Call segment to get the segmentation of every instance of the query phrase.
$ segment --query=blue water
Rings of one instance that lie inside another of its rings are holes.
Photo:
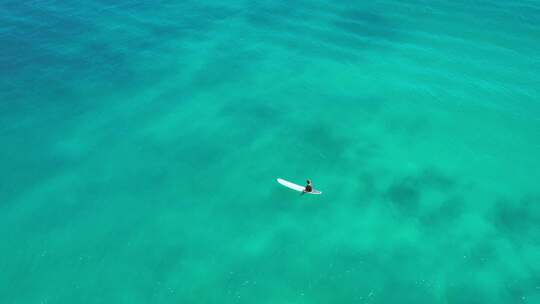
[[[536,1],[203,1],[7,1],[0,3],[0,253],[0,303],[10,303],[502,303],[540,303],[540,158],[540,3]],[[302,196],[275,183],[277,176],[301,184],[309,177],[324,194]]]

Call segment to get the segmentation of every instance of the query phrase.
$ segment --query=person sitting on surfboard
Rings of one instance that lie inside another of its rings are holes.
[[[306,184],[305,188],[303,192],[312,192],[313,190],[311,180],[308,179],[307,182],[307,186]]]

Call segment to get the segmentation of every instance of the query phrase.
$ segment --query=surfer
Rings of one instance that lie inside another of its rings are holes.
[[[303,192],[305,193],[308,192],[312,192],[313,190],[311,180],[308,179],[307,182],[307,186],[306,184],[305,188]]]
[[[300,192],[301,194],[302,195],[306,193],[318,195],[320,195],[322,192],[318,190],[313,188],[311,180],[307,180],[307,185],[303,186],[299,184],[296,184],[280,178],[277,178],[277,182],[282,185],[290,189]]]

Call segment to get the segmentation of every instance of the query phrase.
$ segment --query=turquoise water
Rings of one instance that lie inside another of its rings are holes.
[[[540,303],[540,3],[536,1],[218,1],[5,1],[0,4],[0,253],[0,303]],[[299,183],[310,177],[322,196],[301,196],[275,183],[277,176]]]

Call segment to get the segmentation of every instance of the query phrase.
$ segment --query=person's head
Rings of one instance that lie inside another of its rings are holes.
[[[307,184],[311,184],[311,180],[308,179],[307,182]]]

